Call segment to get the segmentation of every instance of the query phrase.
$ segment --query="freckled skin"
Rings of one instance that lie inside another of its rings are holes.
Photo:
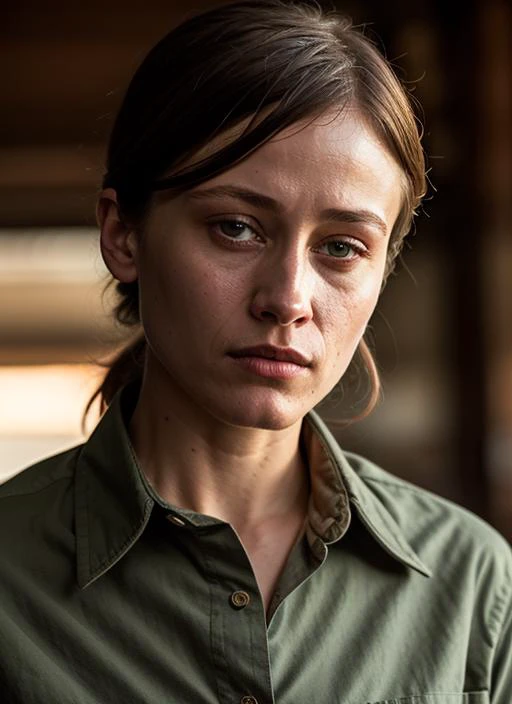
[[[229,184],[276,198],[283,211],[278,215],[229,197],[192,203],[185,194],[172,198],[164,192],[155,199],[138,246],[137,257],[142,320],[150,348],[144,382],[166,397],[166,407],[176,410],[185,405],[199,416],[227,425],[277,430],[292,427],[333,388],[345,371],[357,347],[376,304],[381,287],[389,237],[401,204],[401,169],[355,109],[335,118],[318,120],[299,130],[296,125],[272,140],[236,166],[196,189]],[[233,361],[230,350],[264,343],[296,349],[313,361],[307,371],[291,379],[268,379],[247,372]],[[387,235],[370,225],[326,221],[319,213],[330,208],[371,211],[385,223]],[[325,242],[344,236],[364,247],[365,254],[343,263],[328,253]],[[236,247],[213,220],[241,218],[255,234],[242,246]]]

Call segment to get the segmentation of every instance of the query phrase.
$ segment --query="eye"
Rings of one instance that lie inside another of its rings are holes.
[[[331,240],[319,245],[318,250],[332,257],[339,259],[352,259],[358,256],[363,256],[367,250],[363,246],[349,241],[337,239],[339,240]]]
[[[249,241],[257,238],[257,234],[253,228],[244,221],[235,219],[230,219],[228,220],[224,220],[213,223],[213,226],[216,231],[229,238],[238,241]]]

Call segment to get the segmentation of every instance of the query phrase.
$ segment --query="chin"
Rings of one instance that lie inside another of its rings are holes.
[[[302,420],[302,416],[294,419],[284,417],[277,414],[272,414],[262,414],[256,418],[252,413],[249,417],[234,418],[228,423],[234,427],[250,429],[256,429],[274,431],[281,431],[290,428],[300,420]]]
[[[258,399],[253,397],[245,400],[233,398],[229,408],[224,408],[215,414],[218,419],[236,427],[278,431],[287,429],[301,421],[309,410],[301,407],[295,402],[291,404],[268,399]]]

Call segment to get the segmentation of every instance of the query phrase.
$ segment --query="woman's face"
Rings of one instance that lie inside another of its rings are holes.
[[[326,396],[343,375],[357,347],[376,304],[382,282],[390,233],[402,203],[402,170],[356,110],[347,110],[340,116],[319,118],[309,126],[288,128],[235,167],[179,196],[159,195],[149,215],[136,254],[140,291],[142,321],[151,351],[147,370],[170,403],[184,403],[229,425],[274,429],[290,427]]]

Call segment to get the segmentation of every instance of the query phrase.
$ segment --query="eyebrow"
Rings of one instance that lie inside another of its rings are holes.
[[[192,190],[187,193],[187,199],[199,200],[205,198],[219,198],[229,197],[237,199],[256,207],[268,210],[279,214],[283,209],[278,200],[250,189],[229,185],[220,185],[208,188]],[[361,223],[369,225],[377,229],[385,236],[387,235],[387,227],[385,222],[373,212],[363,209],[350,209],[331,208],[321,211],[320,218],[342,223]]]

